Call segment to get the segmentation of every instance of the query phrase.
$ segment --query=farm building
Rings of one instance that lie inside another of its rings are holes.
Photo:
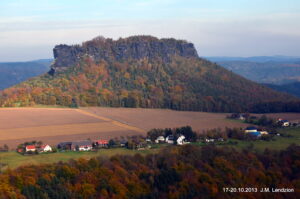
[[[92,146],[92,142],[89,140],[85,140],[83,141],[73,142],[72,145],[72,150],[77,151],[91,151],[93,147]]]
[[[160,143],[165,142],[165,138],[162,136],[160,136],[156,138],[155,143]]]
[[[51,146],[47,145],[49,144],[45,144],[43,145],[39,148],[39,152],[51,152],[52,150]]]
[[[95,146],[100,147],[108,147],[108,140],[97,140],[94,142]]]
[[[185,136],[181,135],[180,135],[177,140],[177,144],[179,145],[183,145],[187,143],[185,141]]]
[[[35,152],[36,150],[36,149],[35,145],[27,145],[25,148],[26,152]]]
[[[166,143],[173,144],[174,142],[174,136],[172,135],[168,135],[170,136],[167,136],[165,140],[166,140]]]
[[[278,120],[278,124],[283,127],[287,127],[290,126],[290,122],[288,120],[284,120],[280,118]]]
[[[250,133],[257,132],[257,128],[253,126],[250,126],[245,129],[245,133]]]
[[[63,150],[71,150],[72,148],[72,142],[62,142],[58,144],[57,147],[58,149]]]

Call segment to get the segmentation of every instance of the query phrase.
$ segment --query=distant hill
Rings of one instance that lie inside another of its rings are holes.
[[[249,57],[245,58],[241,57],[207,57],[207,59],[220,65],[227,69],[236,73],[246,78],[259,83],[272,84],[284,84],[293,82],[300,81],[300,58],[296,57],[277,56],[269,57],[261,56],[263,57]]]
[[[81,45],[59,45],[54,48],[54,54],[55,60],[49,73],[24,82],[14,87],[7,89],[1,93],[0,105],[5,106],[30,106],[36,104],[45,104],[50,105],[54,104],[66,106],[101,106],[124,107],[165,108],[180,110],[225,112],[242,111],[250,111],[259,105],[259,109],[255,108],[256,111],[264,111],[265,103],[275,103],[280,102],[284,104],[294,102],[298,99],[287,94],[277,92],[271,89],[253,82],[231,72],[216,64],[201,58],[199,58],[193,44],[183,40],[167,39],[160,39],[149,36],[135,36],[116,40],[98,37]],[[281,111],[287,111],[286,106],[281,105]],[[270,111],[270,106],[265,110]]]
[[[264,85],[278,91],[288,93],[298,97],[300,97],[300,82],[294,82],[292,83],[285,84],[281,85],[267,84]]]
[[[28,79],[32,77],[40,75],[48,71],[53,60],[51,59],[46,59],[44,60],[38,60],[26,62],[12,62],[0,63],[0,90],[10,87]]]

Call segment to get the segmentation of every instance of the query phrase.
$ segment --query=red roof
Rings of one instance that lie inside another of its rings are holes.
[[[108,140],[97,140],[96,143],[104,145],[104,144],[108,144]]]
[[[47,144],[45,144],[40,147],[43,149],[47,146],[49,145]]]
[[[27,144],[26,149],[35,149],[37,148],[33,145],[28,145]]]

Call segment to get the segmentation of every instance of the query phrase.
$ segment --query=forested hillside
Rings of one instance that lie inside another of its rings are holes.
[[[97,106],[163,108],[168,108],[178,110],[209,111],[221,112],[244,111],[251,111],[251,107],[261,103],[278,102],[287,103],[298,99],[278,92],[248,80],[204,59],[199,58],[193,44],[184,41],[171,39],[159,39],[148,36],[136,36],[115,41],[110,39],[99,38],[74,46],[59,45],[54,48],[55,61],[49,74],[32,79],[2,92],[0,102],[2,106],[29,106],[37,104],[72,106]]]
[[[278,91],[283,92],[285,92],[291,94],[295,96],[300,97],[300,82],[292,82],[294,83],[289,83],[281,85],[269,84],[265,84],[266,86]]]
[[[300,171],[299,166],[300,150],[299,146],[292,146],[282,151],[271,151],[267,149],[261,155],[247,150],[237,151],[232,148],[208,146],[203,147],[187,145],[182,147],[171,146],[166,148],[161,153],[144,156],[138,154],[134,156],[114,156],[110,158],[100,157],[88,160],[84,159],[73,160],[68,163],[62,163],[33,166],[26,166],[13,170],[9,170],[0,174],[0,198],[54,199],[77,198],[99,198],[104,199],[108,198],[137,199],[173,198],[178,199],[209,198],[231,199],[238,198],[276,198],[295,199],[300,197]],[[261,193],[261,188],[269,188],[270,192],[274,189],[285,189],[286,192]]]

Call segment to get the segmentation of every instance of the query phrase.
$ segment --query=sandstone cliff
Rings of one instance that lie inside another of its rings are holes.
[[[69,67],[73,66],[85,55],[92,57],[96,62],[102,59],[107,60],[113,60],[119,61],[131,59],[142,59],[146,58],[150,59],[160,57],[164,62],[168,62],[171,56],[176,55],[184,57],[198,57],[197,52],[193,44],[182,40],[168,39],[159,39],[154,37],[148,36],[132,36],[134,37],[123,38],[117,39],[119,40],[106,39],[102,37],[98,37],[90,41],[85,42],[81,45],[74,45],[70,46],[66,45],[58,45],[53,49],[55,61],[52,67],[52,73],[56,71],[61,71]]]

